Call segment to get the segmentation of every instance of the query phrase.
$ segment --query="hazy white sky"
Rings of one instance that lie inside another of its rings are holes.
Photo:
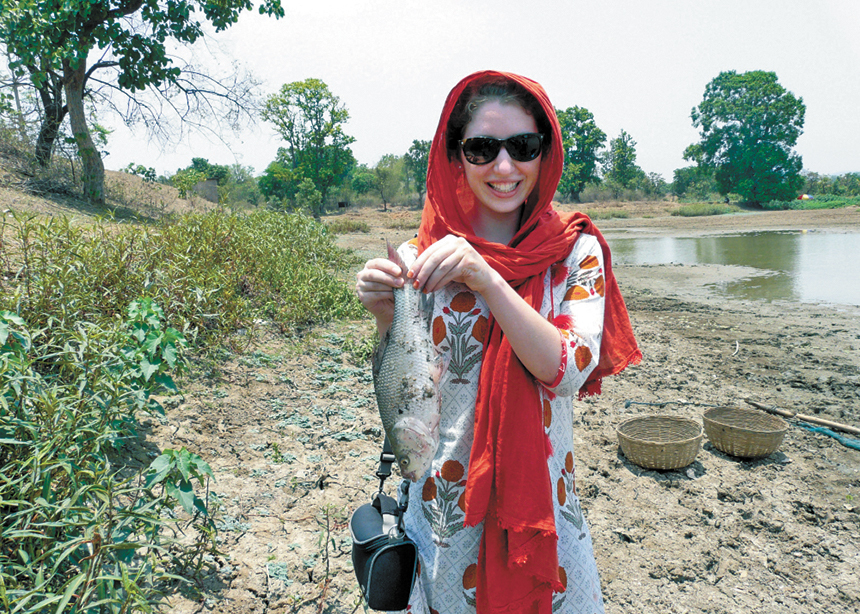
[[[701,102],[706,84],[722,71],[775,71],[782,86],[802,98],[807,107],[804,133],[796,144],[806,169],[825,174],[860,172],[860,0],[501,0],[315,0],[308,2],[282,1],[287,16],[277,21],[248,11],[232,29],[214,36],[233,58],[263,81],[266,93],[275,93],[283,84],[313,77],[323,80],[348,108],[351,117],[345,131],[356,139],[352,149],[359,162],[374,165],[384,153],[404,154],[414,139],[431,140],[447,93],[461,78],[476,70],[495,69],[519,73],[541,82],[557,109],[577,105],[591,110],[599,127],[612,139],[624,128],[637,143],[638,164],[647,172],[657,172],[671,182],[673,170],[686,165],[681,153],[698,138],[690,119],[691,109]],[[217,164],[242,163],[261,175],[281,144],[270,125],[262,121],[228,146],[196,136],[166,151],[146,143],[143,130],[130,134],[114,121],[105,167],[118,170],[132,161],[171,174],[198,156]]]

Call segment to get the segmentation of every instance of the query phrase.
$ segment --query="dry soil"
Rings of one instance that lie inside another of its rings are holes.
[[[792,423],[778,451],[762,460],[743,461],[720,452],[705,438],[695,461],[685,469],[661,472],[636,467],[619,450],[615,427],[628,417],[658,412],[700,421],[710,405],[748,406],[747,399],[860,427],[860,308],[725,299],[708,284],[749,273],[732,267],[625,266],[615,269],[645,360],[605,383],[603,395],[576,404],[577,480],[594,541],[608,613],[846,613],[860,611],[860,452]],[[341,322],[307,332],[299,342],[285,340],[263,321],[255,344],[184,384],[183,395],[166,399],[167,417],[146,422],[147,441],[160,447],[186,447],[210,462],[217,480],[211,485],[223,504],[217,515],[222,556],[211,558],[212,570],[197,586],[174,594],[166,611],[230,613],[351,613],[362,607],[352,572],[347,524],[348,512],[371,498],[380,434],[368,364],[354,361],[348,349],[371,338],[369,321]],[[609,237],[621,232],[681,235],[763,229],[829,232],[860,230],[860,209],[815,212],[755,212],[707,218],[669,217],[666,204],[629,203],[592,206],[598,212],[626,210],[631,217],[597,222]],[[405,208],[385,213],[365,208],[329,218],[367,222],[371,231],[340,236],[339,242],[364,257],[381,255],[384,237],[396,242],[411,236],[419,213]]]

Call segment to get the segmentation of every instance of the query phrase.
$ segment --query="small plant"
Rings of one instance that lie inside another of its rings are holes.
[[[328,231],[334,234],[344,234],[360,232],[363,233],[370,233],[370,227],[368,223],[363,221],[350,219],[336,219],[326,225]]]
[[[739,207],[726,204],[710,203],[692,203],[671,211],[672,216],[694,217],[701,216],[721,215],[725,214],[734,213],[740,211]]]

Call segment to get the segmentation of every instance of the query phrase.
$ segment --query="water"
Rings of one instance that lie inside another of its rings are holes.
[[[609,238],[614,263],[635,265],[650,264],[714,264],[753,267],[760,270],[762,274],[746,279],[721,284],[719,289],[728,295],[741,298],[860,305],[860,233],[802,233],[796,232],[763,232],[684,238]]]

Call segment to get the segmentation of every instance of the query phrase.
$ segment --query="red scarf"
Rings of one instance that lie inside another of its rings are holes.
[[[427,184],[427,196],[417,242],[420,251],[450,233],[466,238],[486,260],[534,309],[539,310],[543,295],[545,274],[551,265],[567,258],[581,232],[597,236],[605,257],[606,304],[599,364],[579,393],[600,393],[600,380],[641,359],[625,307],[612,271],[609,250],[603,237],[585,214],[556,212],[551,203],[563,169],[562,133],[553,107],[542,87],[530,79],[507,73],[484,71],[466,77],[449,94],[431,147]],[[537,383],[516,357],[503,332],[490,315],[486,337],[475,410],[475,423],[465,500],[467,526],[485,521],[478,562],[477,607],[480,614],[506,612],[551,614],[552,593],[563,590],[558,571],[553,495],[546,460],[548,453]],[[447,158],[446,129],[452,111],[463,90],[477,82],[501,79],[515,81],[527,89],[539,102],[552,125],[552,147],[542,155],[539,179],[524,208],[521,227],[508,247],[476,237],[469,222],[477,202],[458,165]]]

